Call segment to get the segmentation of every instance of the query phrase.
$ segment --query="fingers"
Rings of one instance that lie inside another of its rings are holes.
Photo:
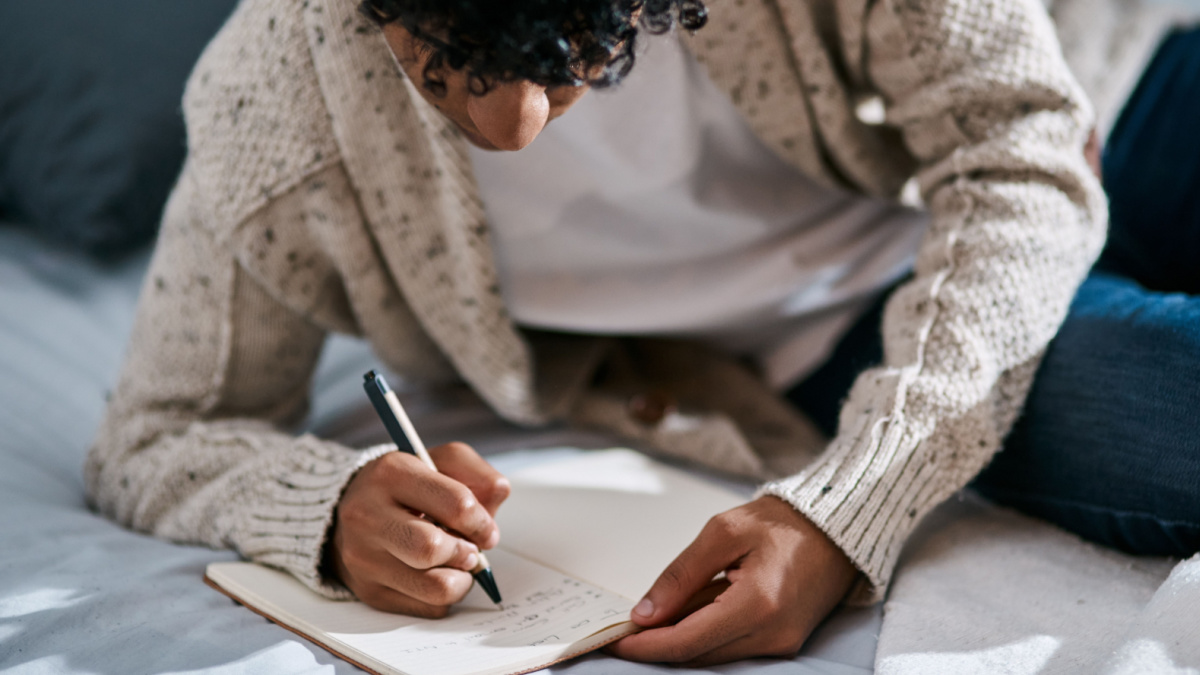
[[[385,550],[407,566],[420,570],[443,566],[465,569],[472,569],[478,561],[478,546],[447,532],[431,522],[406,511],[398,509],[383,521],[379,533]]]
[[[746,634],[726,641],[718,640],[700,648],[703,653],[681,662],[690,667],[704,667],[752,657],[771,656],[793,656],[800,651],[811,631],[811,627],[803,623],[790,625],[786,622],[775,622],[775,625],[766,630],[760,628],[752,629]],[[751,598],[749,604],[750,608],[756,608],[759,604]],[[746,620],[744,615],[739,620]]]
[[[387,577],[391,588],[420,602],[433,606],[449,606],[462,600],[470,590],[473,584],[473,580],[469,572],[442,567],[428,570],[417,570],[401,566],[394,566]]]
[[[488,513],[494,516],[499,507],[511,492],[511,486],[508,480],[470,447],[463,443],[449,443],[429,450],[439,471],[468,487]]]
[[[715,576],[729,567],[747,552],[737,543],[739,539],[730,529],[730,522],[722,516],[716,516],[708,522],[696,539],[663,571],[647,593],[634,609],[631,615],[633,622],[640,626],[652,626],[661,624],[676,617],[699,591],[709,585]]]
[[[732,645],[748,635],[754,622],[750,618],[756,613],[752,596],[743,592],[735,585],[710,604],[701,608],[674,625],[648,630],[629,636],[614,644],[611,651],[620,658],[637,661],[676,663],[690,662],[711,651],[714,646]]]
[[[759,646],[761,636],[753,635],[748,635],[739,638],[690,660],[683,662],[686,666],[696,668],[725,663],[746,658],[768,656],[781,656],[794,652],[785,652],[775,653],[765,650]]]
[[[381,611],[434,619],[445,617],[449,611],[449,603],[441,604],[431,604],[379,584],[372,584],[367,587],[355,591],[356,596],[368,606]]]
[[[463,599],[474,583],[468,571],[479,563],[479,540],[485,544],[498,538],[495,523],[468,487],[452,478],[432,471],[416,457],[392,452],[368,463],[353,477],[340,498],[330,532],[329,561],[336,577],[368,605],[382,610],[426,617],[444,617],[449,606]],[[473,542],[441,528],[435,521],[475,537]]]
[[[682,656],[680,660],[668,661],[661,659],[646,659],[638,658],[635,653],[631,653],[628,643],[633,636],[629,636],[605,648],[606,653],[628,660],[653,662],[657,661],[666,662],[691,668],[699,668],[726,663],[737,660],[765,656],[769,655],[755,647],[757,640],[755,635],[746,635],[735,639],[711,651],[689,658]],[[640,636],[646,632],[635,634]],[[664,629],[652,629],[656,631]]]
[[[722,578],[712,582],[691,597],[680,611],[678,615],[679,620],[689,615],[710,604],[720,595],[728,589],[730,585],[729,580]]]
[[[492,548],[499,542],[499,531],[491,515],[466,485],[450,476],[430,470],[417,457],[401,453],[390,453],[376,461],[388,461],[376,471],[382,486],[397,504],[427,515],[429,519],[462,536],[481,548]]]
[[[364,595],[379,595],[379,589],[387,589],[401,596],[407,597],[429,607],[448,606],[461,600],[471,589],[473,580],[469,572],[447,567],[436,567],[429,569],[416,569],[400,563],[388,553],[380,550],[354,562],[355,575],[351,589],[365,602]],[[382,595],[396,600],[392,593]]]
[[[750,656],[775,656],[797,653],[816,625],[831,611],[850,588],[858,572],[842,551],[808,519],[797,513],[791,505],[773,497],[765,497],[715,517],[680,560],[686,569],[691,548],[698,554],[716,555],[715,561],[734,561],[725,568],[728,588],[709,603],[680,619],[675,626],[663,626],[674,604],[656,607],[653,623],[632,616],[639,625],[661,626],[622,639],[611,648],[614,655],[633,660],[708,665]],[[692,592],[692,603],[684,606],[684,613],[697,601],[694,576],[676,571],[669,575],[684,579],[676,584],[681,596]],[[692,564],[695,574],[706,574],[710,566]],[[660,577],[651,594],[652,598],[664,581]]]
[[[334,533],[334,556],[340,579],[362,600],[373,607],[423,616],[441,616],[445,613],[436,609],[460,601],[470,589],[473,582],[468,571],[478,563],[477,547],[443,531],[427,521],[397,507],[393,513],[375,520],[379,527],[364,531],[355,529],[359,519],[353,515],[357,509],[351,509],[350,529],[339,527]]]

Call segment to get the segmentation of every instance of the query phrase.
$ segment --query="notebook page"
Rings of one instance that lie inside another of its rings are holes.
[[[609,627],[612,637],[633,629],[626,621],[633,603],[612,593],[548,569],[506,551],[496,550],[488,554],[505,602],[499,610],[478,586],[442,620],[424,620],[376,611],[359,602],[336,602],[317,596],[287,574],[249,563],[214,564],[209,567],[209,577],[262,611],[375,670],[420,675],[466,675],[474,673],[506,673],[552,662],[580,650],[577,643]]]
[[[745,497],[627,449],[584,452],[572,457],[525,468],[508,475],[513,491],[496,516],[501,532],[500,547],[519,552],[536,561],[636,601],[648,590],[662,570],[693,540],[711,516],[745,503]]]

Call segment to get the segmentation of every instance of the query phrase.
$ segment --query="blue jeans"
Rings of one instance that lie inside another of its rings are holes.
[[[1159,50],[1111,134],[1102,163],[1111,205],[1110,239],[1098,263],[1079,290],[1062,329],[1049,346],[1019,420],[991,464],[977,477],[972,486],[990,499],[1052,522],[1091,540],[1132,553],[1186,557],[1200,550],[1200,30],[1170,35]],[[882,361],[880,329],[882,301],[844,336],[831,357],[821,368],[787,394],[828,433],[835,431],[839,405],[859,371]]]

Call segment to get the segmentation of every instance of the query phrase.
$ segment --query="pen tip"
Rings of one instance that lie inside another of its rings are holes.
[[[501,596],[493,574],[490,568],[478,571],[474,575],[475,579],[494,603],[498,605],[501,603]]]
[[[364,374],[364,381],[369,382],[376,378],[376,373],[373,369]]]

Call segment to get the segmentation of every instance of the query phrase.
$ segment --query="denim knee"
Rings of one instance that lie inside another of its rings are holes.
[[[1200,297],[1150,292],[1127,279],[1095,273],[1082,286],[1061,331],[1049,347],[1019,421],[1001,451],[974,484],[982,493],[1107,545],[1136,553],[1186,555],[1200,549]]]

